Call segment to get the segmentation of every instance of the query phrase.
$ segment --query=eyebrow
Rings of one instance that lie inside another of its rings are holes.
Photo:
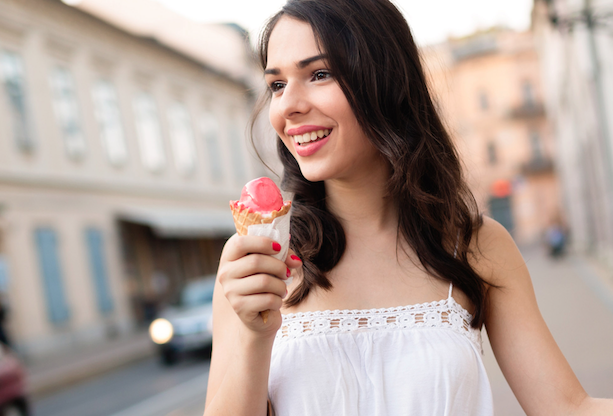
[[[300,69],[302,69],[306,67],[310,64],[319,60],[325,59],[327,55],[323,54],[319,54],[319,55],[304,59],[298,62],[296,66]],[[278,75],[280,72],[278,68],[269,68],[271,69],[266,69],[264,72],[265,76],[267,74]]]

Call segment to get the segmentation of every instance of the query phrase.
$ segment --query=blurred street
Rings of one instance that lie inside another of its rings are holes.
[[[583,259],[571,256],[556,260],[549,258],[541,247],[530,247],[522,250],[532,276],[540,308],[556,340],[584,387],[592,396],[613,397],[613,290],[599,278],[594,268]],[[34,416],[58,416],[62,415],[99,416],[201,416],[203,412],[209,364],[208,359],[198,356],[189,356],[170,368],[161,365],[157,357],[150,358],[34,401]],[[497,416],[520,416],[524,414],[509,388],[496,363],[486,336],[484,336],[484,358],[492,386]]]
[[[150,416],[201,416],[203,412],[208,376],[209,360],[202,356],[190,355],[172,367],[162,365],[158,357],[150,358],[54,393],[33,402],[34,411],[33,416]]]

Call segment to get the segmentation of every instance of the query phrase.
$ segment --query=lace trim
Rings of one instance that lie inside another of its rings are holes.
[[[451,297],[440,301],[399,307],[364,310],[331,310],[288,314],[283,316],[283,323],[276,335],[275,341],[278,342],[310,336],[325,334],[344,333],[368,330],[394,330],[420,328],[442,328],[452,330],[465,336],[480,350],[482,349],[481,338],[481,331],[471,328],[472,315]]]

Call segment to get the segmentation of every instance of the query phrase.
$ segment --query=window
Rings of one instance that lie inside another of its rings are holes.
[[[479,100],[480,108],[483,110],[487,110],[489,107],[489,102],[487,94],[483,91],[482,90],[479,94]]]
[[[240,183],[244,183],[247,175],[245,161],[243,153],[244,144],[243,137],[240,132],[238,120],[236,116],[232,116],[230,124],[229,131],[232,159],[233,164],[232,169],[235,173],[235,179]]]
[[[490,165],[494,165],[498,162],[498,158],[496,145],[495,142],[491,141],[487,143],[487,152],[488,162]]]
[[[10,115],[12,120],[13,136],[18,148],[24,151],[31,151],[35,146],[32,124],[28,110],[28,104],[26,98],[24,69],[21,57],[15,53],[4,51],[0,53],[0,74],[8,100]]]
[[[543,159],[543,154],[541,141],[539,133],[536,131],[531,131],[530,134],[530,144],[532,156],[532,160],[539,160]]]
[[[99,80],[94,83],[92,93],[95,115],[99,126],[101,139],[106,150],[107,156],[111,164],[116,165],[121,165],[125,163],[128,155],[126,141],[122,124],[118,100],[115,88],[111,83],[105,80]]]
[[[530,81],[525,81],[522,86],[523,102],[525,107],[530,107],[534,106],[536,101],[535,98],[534,90],[532,85]]]
[[[183,104],[179,103],[175,103],[169,108],[168,113],[169,127],[174,156],[175,164],[178,171],[183,174],[188,174],[194,171],[196,167],[196,154],[191,119],[187,110]]]
[[[85,138],[81,129],[80,122],[79,109],[74,82],[72,75],[66,68],[60,67],[56,67],[51,70],[50,80],[53,102],[54,113],[64,139],[65,146],[68,156],[74,158],[80,158],[85,154],[86,146]]]
[[[95,228],[87,228],[85,231],[85,237],[88,251],[90,267],[93,278],[96,298],[99,311],[104,315],[110,314],[114,307],[113,302],[109,286],[106,259],[104,252],[104,242],[102,232]]]
[[[134,109],[137,134],[140,147],[142,163],[148,169],[154,172],[161,171],[165,166],[166,162],[161,129],[156,106],[154,101],[151,95],[143,92],[136,96],[134,100]]]
[[[49,320],[54,324],[60,325],[68,321],[70,314],[69,308],[66,301],[63,283],[63,276],[58,251],[57,236],[53,229],[45,227],[35,229],[35,241],[37,249],[39,266],[43,282],[43,286]]]
[[[207,148],[211,177],[214,181],[220,182],[223,178],[223,170],[221,150],[219,144],[219,126],[216,120],[212,114],[209,113],[204,115],[202,119],[201,130]]]

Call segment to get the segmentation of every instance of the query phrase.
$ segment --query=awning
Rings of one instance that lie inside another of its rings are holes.
[[[232,215],[229,209],[225,210],[208,209],[200,210],[168,209],[169,208],[148,208],[133,207],[122,209],[118,212],[118,218],[125,221],[150,226],[158,237],[168,238],[228,237],[236,233]]]

